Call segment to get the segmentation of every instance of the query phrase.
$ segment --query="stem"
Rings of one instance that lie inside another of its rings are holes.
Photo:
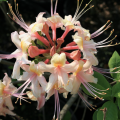
[[[48,40],[38,34],[38,32],[35,32],[35,36],[42,42],[47,46],[50,47],[49,42],[47,41]]]
[[[73,94],[66,104],[65,104],[60,113],[60,120],[62,120],[64,116],[68,110],[72,105],[78,97],[78,94]]]
[[[77,46],[67,46],[62,48],[63,51],[70,50],[79,49],[79,47]]]
[[[49,34],[46,34],[46,36],[48,39],[52,47],[53,45],[54,47],[54,44]]]
[[[53,25],[52,30],[53,37],[53,41],[56,41],[56,27],[57,26]]]
[[[73,42],[70,43],[65,46],[73,46],[77,44],[73,41]]]
[[[65,31],[61,37],[63,39],[64,39],[70,30],[69,27],[68,28],[67,26]]]

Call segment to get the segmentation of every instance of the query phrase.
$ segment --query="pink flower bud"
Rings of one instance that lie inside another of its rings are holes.
[[[34,46],[30,46],[28,49],[29,56],[32,58],[34,58],[34,57],[39,55],[41,53],[38,51],[41,51],[37,48],[39,47]]]
[[[57,43],[61,45],[63,42],[64,44],[64,39],[60,38],[58,38],[57,41]]]
[[[70,53],[70,57],[74,60],[80,60],[81,58],[81,54],[79,50],[75,50],[77,51],[72,51],[74,52]]]
[[[49,32],[49,26],[45,23],[44,23],[42,31],[43,33],[48,34]]]

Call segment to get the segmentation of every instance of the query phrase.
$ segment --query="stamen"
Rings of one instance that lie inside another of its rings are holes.
[[[77,20],[84,14],[89,10],[94,7],[94,5],[92,6],[83,12],[84,13],[78,14],[78,15],[75,20]],[[88,5],[87,4],[87,6],[88,6]]]
[[[83,0],[81,2],[79,7],[79,0],[77,0],[77,8],[74,16],[72,20],[73,22],[75,18],[83,2]]]
[[[77,16],[77,14],[78,12],[76,14],[76,15],[72,21],[73,23],[73,21],[77,21],[80,17],[79,17],[85,9],[90,3],[92,0],[89,0],[91,1],[87,4],[85,6]],[[77,11],[78,11],[79,11],[80,8],[83,1],[82,1],[80,5],[80,6]]]
[[[29,30],[28,27],[19,13],[18,8],[18,4],[16,4],[16,0],[14,0],[15,5],[15,9],[17,16],[15,14],[12,9],[12,8],[11,4],[7,2],[8,5],[11,13],[13,17],[12,20],[13,20],[27,31]],[[11,17],[10,16],[10,18],[11,18]]]
[[[91,112],[93,108],[94,110],[97,110],[93,107],[94,105],[91,104],[84,98],[84,96],[82,95],[80,90],[78,91],[78,94],[84,103]],[[91,107],[92,109],[89,108]],[[96,108],[96,105],[95,105]],[[89,107],[89,106],[91,106]]]
[[[105,27],[103,27],[102,29],[100,29],[93,33],[93,34],[91,34],[91,38],[94,38],[100,35],[101,34],[105,31],[112,26],[110,26],[112,24],[112,22],[106,27],[106,25],[105,25]],[[106,24],[107,24],[107,23]],[[105,27],[106,27],[106,28]],[[104,28],[105,28],[105,29]],[[104,30],[103,29],[104,29]]]
[[[53,0],[51,0],[51,16],[53,16]]]
[[[106,23],[107,24],[105,24],[96,31],[93,33],[91,35],[91,38],[93,38],[92,35],[93,37],[96,33],[97,34],[105,28],[106,26],[110,21],[109,19]]]
[[[58,0],[56,0],[55,8],[54,11],[54,15],[56,13]]]

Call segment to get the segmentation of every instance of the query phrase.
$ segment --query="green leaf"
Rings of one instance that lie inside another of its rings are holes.
[[[116,68],[117,67],[119,67],[120,65],[120,57],[118,53],[116,52],[118,51],[115,51],[110,59],[108,64],[110,69],[111,69],[111,71],[112,72],[116,72],[120,70],[120,68]],[[118,73],[111,73],[111,76],[115,79],[118,80],[120,79],[120,74]],[[113,68],[115,68],[117,69],[112,70]]]
[[[116,102],[120,110],[120,98],[116,98]]]
[[[118,117],[120,120],[120,110],[118,110]]]
[[[118,120],[118,110],[116,105],[114,105],[116,104],[111,101],[107,101],[109,102],[104,103],[102,107],[100,108],[97,114],[97,120],[103,120],[103,112],[104,111],[100,110],[101,109],[107,108],[106,115],[106,116],[105,120]]]
[[[6,0],[0,0],[0,2],[4,1],[8,1]]]
[[[97,112],[99,111],[95,111],[93,115],[93,120],[97,120]]]
[[[97,72],[94,72],[94,78],[95,76],[98,80],[97,84],[98,84],[105,88],[105,89],[110,88],[111,88],[111,85],[110,84],[103,75]]]
[[[68,111],[67,111],[63,119],[64,120],[71,120],[71,113]]]
[[[120,98],[120,82],[116,83],[112,88],[112,96],[119,98]]]

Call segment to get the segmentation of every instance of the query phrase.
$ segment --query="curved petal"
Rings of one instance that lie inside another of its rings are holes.
[[[89,69],[92,65],[90,61],[91,60],[87,60],[83,66],[83,71],[85,71]]]
[[[4,85],[9,86],[10,82],[11,84],[11,80],[8,76],[6,72],[4,77],[3,80]]]
[[[44,19],[43,15],[46,13],[44,12],[40,12],[36,18],[36,22],[41,23],[45,22],[46,21],[47,21],[45,17]]]
[[[77,94],[78,91],[80,87],[81,82],[79,82],[81,81],[77,79],[76,76],[73,75],[71,79],[73,87],[72,92],[71,90],[71,94]]]
[[[77,60],[73,61],[73,62],[69,64],[65,64],[62,68],[65,72],[75,72],[79,66],[79,64]]]
[[[29,72],[30,72],[29,67],[30,69],[30,66],[25,64],[20,64],[21,67],[24,71]]]
[[[14,108],[11,100],[11,96],[8,97],[4,99],[5,103],[6,106],[11,110],[15,109]]]
[[[44,106],[45,102],[45,96],[43,95],[40,96],[42,97],[39,97],[37,101],[38,103],[36,110],[37,109],[38,110]]]
[[[18,79],[19,81],[24,80],[28,80],[33,74],[34,73],[24,72],[23,71],[23,75],[21,75]]]
[[[68,74],[64,71],[61,69],[58,74],[58,86],[63,86],[60,84],[64,83],[62,84],[67,85],[68,81]]]
[[[97,64],[98,66],[98,61],[94,54],[87,50],[84,50],[83,52],[84,58],[82,59],[86,59],[90,61],[92,65],[96,66]]]
[[[18,35],[17,31],[13,32],[12,31],[11,36],[12,42],[15,44],[18,49],[21,49],[21,43],[19,39],[19,35]]]
[[[82,72],[77,73],[79,74],[80,74],[80,75],[86,82],[90,82],[97,83],[97,78],[96,78],[90,74],[85,73],[81,71]]]
[[[42,89],[39,84],[37,80],[36,81],[36,76],[32,81],[32,89],[33,95],[37,98],[39,98],[41,95],[41,91],[42,93],[41,89]]]
[[[22,62],[22,64],[30,64],[32,62],[28,60],[28,55],[25,53],[24,52],[20,60],[19,58],[19,61]]]
[[[47,84],[46,80],[44,76],[37,76],[37,80],[38,80],[44,91],[46,88]]]
[[[45,90],[47,93],[50,91],[57,81],[57,77],[59,77],[55,74],[51,74],[49,78],[49,81]]]
[[[55,93],[54,90],[55,89],[51,89],[47,94],[46,99],[47,100]]]
[[[4,112],[6,114],[14,116],[17,115],[8,109],[4,107],[2,108],[4,110],[2,110],[4,115]]]
[[[54,66],[50,64],[48,65],[43,62],[39,62],[39,64],[38,64],[40,68],[41,71],[43,72],[47,72],[54,73],[55,66],[54,68]]]
[[[20,65],[18,61],[16,59],[16,61],[13,68],[12,78],[14,79],[18,79],[20,75]]]

